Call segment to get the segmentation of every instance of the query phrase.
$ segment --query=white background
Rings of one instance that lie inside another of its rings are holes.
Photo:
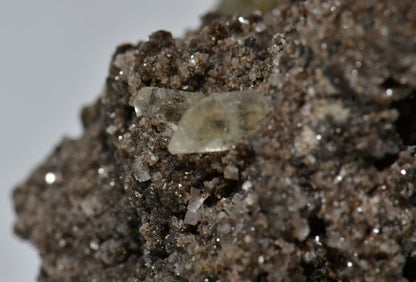
[[[12,227],[15,217],[11,199],[11,193],[13,186],[28,177],[31,170],[47,156],[64,136],[76,137],[81,133],[80,116],[81,105],[93,102],[103,88],[111,56],[117,45],[127,41],[135,43],[139,40],[146,40],[150,33],[159,29],[169,30],[176,36],[181,36],[186,29],[199,27],[200,22],[199,17],[207,11],[215,6],[216,0],[151,0],[82,0],[59,1],[45,0],[0,0],[0,93],[1,97],[0,128],[0,281],[35,281],[38,274],[40,261],[36,250],[27,243],[20,240],[13,234]]]

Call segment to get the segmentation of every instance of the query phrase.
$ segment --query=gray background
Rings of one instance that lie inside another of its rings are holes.
[[[151,32],[160,29],[167,29],[177,36],[181,36],[187,28],[197,27],[200,23],[199,16],[215,6],[216,0],[176,0],[124,0],[120,1],[100,0],[83,1],[79,0],[55,1],[50,0],[24,1],[0,0],[0,93],[1,97],[0,126],[1,131],[0,156],[1,160],[0,179],[0,281],[35,281],[40,261],[36,250],[27,243],[16,238],[11,231],[15,217],[11,200],[11,191],[14,186],[29,176],[30,171],[48,155],[64,136],[77,137],[81,132],[79,114],[82,105],[93,102],[103,88],[111,56],[116,46],[124,42],[135,42],[146,39]]]

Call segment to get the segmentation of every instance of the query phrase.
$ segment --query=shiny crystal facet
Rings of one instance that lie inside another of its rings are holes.
[[[264,97],[253,91],[240,91],[236,92],[231,92],[215,93],[203,99],[185,112],[180,121],[178,128],[174,133],[168,147],[170,153],[175,154],[196,153],[222,151],[229,149],[237,142],[246,136],[251,134],[256,131],[259,123],[264,116]]]

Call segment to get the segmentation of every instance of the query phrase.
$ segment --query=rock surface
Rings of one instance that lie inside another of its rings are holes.
[[[18,235],[29,240],[38,248],[43,261],[39,275],[39,281],[374,281],[414,281],[416,277],[416,159],[415,155],[416,133],[416,6],[412,0],[392,1],[313,1],[283,1],[272,13],[226,16],[211,14],[204,17],[202,27],[176,40],[166,31],[154,32],[145,43],[119,46],[113,58],[105,92],[94,105],[85,108],[82,113],[85,132],[78,140],[64,140],[47,159],[13,194],[18,218],[15,228]],[[225,152],[177,155],[170,154],[167,149],[173,130],[166,122],[149,117],[137,117],[131,101],[140,89],[146,86],[210,93],[253,89],[269,98],[271,110],[259,125],[260,129]]]

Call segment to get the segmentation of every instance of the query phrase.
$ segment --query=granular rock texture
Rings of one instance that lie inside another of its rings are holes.
[[[412,0],[388,1],[311,1],[285,1],[268,14],[221,16],[212,13],[204,17],[201,28],[175,40],[166,30],[153,33],[146,42],[120,46],[114,55],[105,91],[95,104],[82,110],[84,133],[78,140],[64,140],[44,163],[13,193],[18,218],[15,228],[18,235],[31,241],[39,250],[43,260],[39,276],[40,281],[382,281],[414,281],[416,277],[416,156],[416,6]],[[165,122],[150,116],[137,117],[131,103],[136,93],[145,86],[209,93],[253,89],[269,99],[269,110],[258,131],[224,152],[172,155],[166,150],[173,131]]]

